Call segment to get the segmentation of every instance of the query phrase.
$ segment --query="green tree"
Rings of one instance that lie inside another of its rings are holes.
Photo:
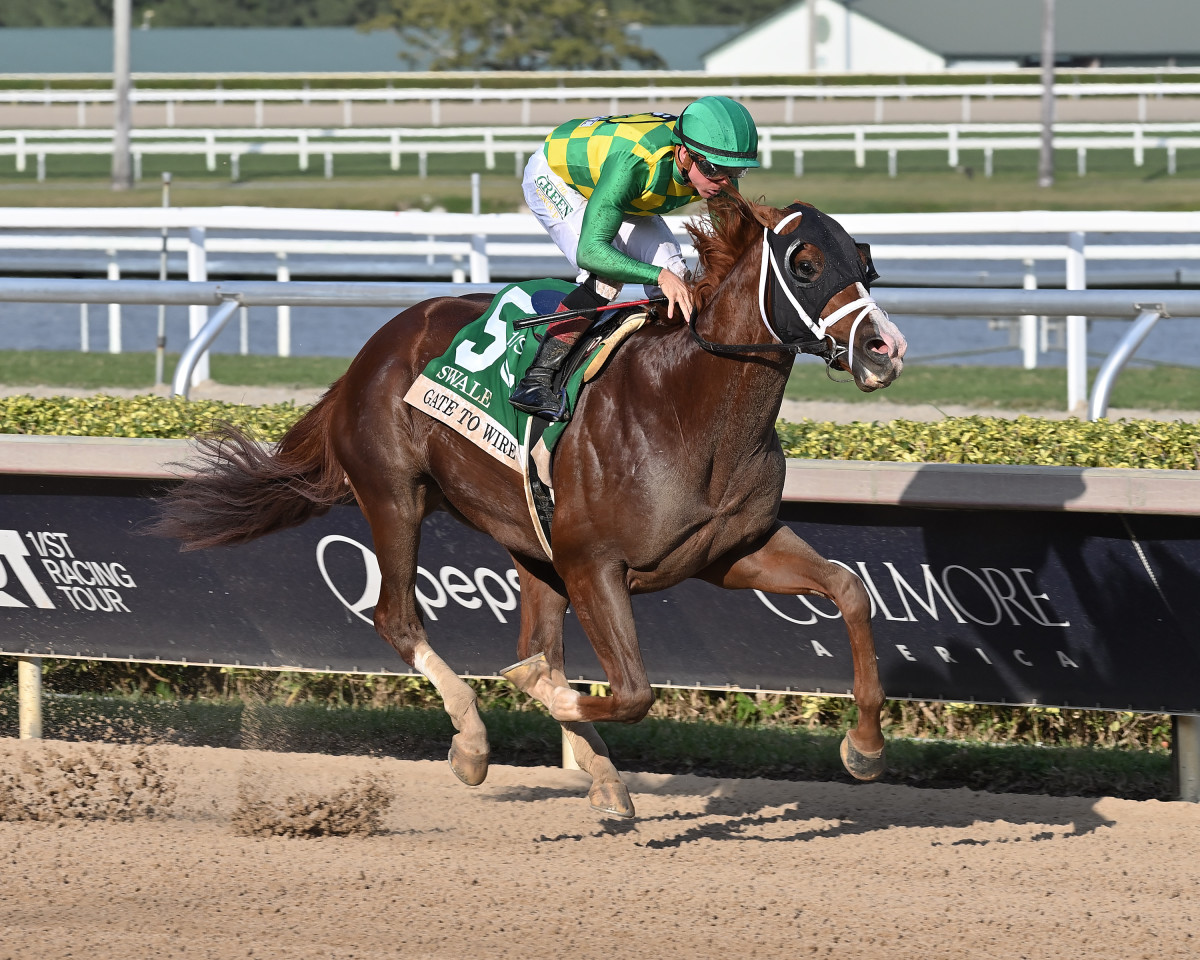
[[[34,2],[27,0],[0,0],[0,26],[18,28],[45,27],[94,27],[112,25],[112,0],[38,0]]]
[[[458,0],[452,4],[443,0],[383,0],[381,12],[363,25],[367,29],[395,29],[418,54],[408,55],[415,62],[423,55],[429,57],[428,69],[535,70],[541,68],[574,69],[618,69],[633,63],[646,67],[662,66],[659,56],[630,40],[626,34],[627,19],[612,15],[606,7],[591,0]]]

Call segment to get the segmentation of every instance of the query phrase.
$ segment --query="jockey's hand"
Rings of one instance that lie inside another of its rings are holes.
[[[693,303],[691,290],[686,282],[670,270],[664,267],[660,271],[657,283],[668,301],[667,312],[667,318],[676,319],[675,308],[679,308],[678,320],[685,323],[691,315]]]

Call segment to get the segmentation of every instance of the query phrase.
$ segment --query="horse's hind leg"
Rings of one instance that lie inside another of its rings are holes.
[[[355,488],[371,528],[381,574],[380,597],[375,609],[374,623],[379,634],[396,649],[404,660],[431,681],[441,696],[446,710],[458,732],[453,738],[448,758],[453,772],[468,786],[481,784],[487,775],[489,751],[486,729],[479,715],[475,693],[431,648],[417,609],[415,587],[420,526],[425,513],[426,487],[415,483],[410,490],[392,490],[388,496],[365,502],[362,492]]]
[[[563,646],[563,620],[569,602],[560,585],[556,586],[534,573],[514,556],[521,584],[521,627],[518,642],[519,663],[502,673],[525,693],[546,705],[552,711],[555,700],[570,699],[575,696],[566,679]],[[593,778],[588,798],[593,809],[605,814],[627,818],[634,817],[634,809],[628,790],[611,760],[606,745],[591,723],[580,721],[560,721],[567,743],[580,767]],[[557,576],[548,566],[543,574],[557,582]]]
[[[843,567],[825,559],[786,526],[779,523],[756,549],[737,556],[728,556],[700,573],[698,577],[731,589],[753,589],[776,594],[818,594],[832,599],[841,612],[849,635],[854,673],[853,695],[859,710],[858,724],[846,735],[841,747],[841,756],[846,769],[859,780],[875,780],[884,772],[884,744],[880,722],[884,693],[880,681],[870,620],[871,604],[867,590],[858,577]]]

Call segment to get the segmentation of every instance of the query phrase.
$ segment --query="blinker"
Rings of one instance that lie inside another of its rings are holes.
[[[796,212],[781,222],[775,229],[764,231],[766,245],[760,294],[761,299],[768,277],[771,291],[771,323],[777,336],[785,343],[800,343],[820,341],[826,333],[821,314],[831,298],[847,287],[859,282],[867,287],[879,278],[871,257],[869,244],[855,242],[835,220],[814,207],[794,203],[788,209]],[[824,259],[823,269],[815,279],[808,281],[796,274],[793,264],[793,255],[806,242],[820,249]],[[777,230],[791,221],[799,213],[800,224],[783,236]]]

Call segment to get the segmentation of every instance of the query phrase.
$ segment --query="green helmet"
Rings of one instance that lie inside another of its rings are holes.
[[[756,125],[748,110],[740,103],[725,96],[705,96],[685,106],[674,127],[674,142],[681,143],[691,152],[698,154],[716,165],[724,167],[760,167],[757,157],[758,136]]]

